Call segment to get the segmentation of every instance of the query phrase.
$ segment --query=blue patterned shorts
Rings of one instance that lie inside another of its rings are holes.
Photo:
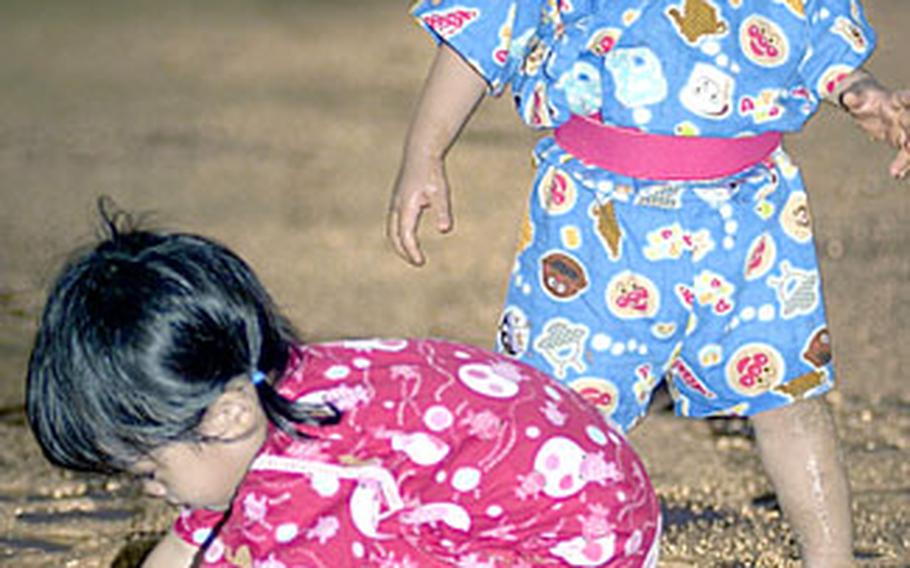
[[[666,379],[678,414],[686,416],[747,416],[825,392],[833,386],[831,352],[807,199],[798,170],[780,148],[765,162],[723,180],[680,182],[637,181],[584,165],[546,137],[535,151],[538,167],[497,338],[498,350],[542,369],[578,391],[607,414],[620,429],[628,430],[645,414],[654,388]]]

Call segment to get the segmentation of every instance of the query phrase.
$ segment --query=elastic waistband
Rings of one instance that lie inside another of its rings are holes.
[[[632,129],[605,125],[594,119],[576,115],[555,130],[554,137],[559,146],[587,164],[629,177],[660,180],[707,180],[726,177],[762,162],[780,145],[783,135],[779,132],[767,132],[756,136],[733,138],[674,136],[651,134]]]

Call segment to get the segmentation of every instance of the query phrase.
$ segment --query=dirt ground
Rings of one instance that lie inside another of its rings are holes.
[[[66,474],[47,466],[25,428],[22,406],[24,368],[44,289],[68,250],[93,239],[95,198],[105,193],[130,210],[153,213],[152,224],[205,233],[229,244],[251,262],[282,305],[310,339],[350,336],[444,336],[490,347],[531,171],[528,154],[535,137],[520,125],[507,100],[487,102],[449,160],[458,228],[445,239],[426,233],[429,266],[417,271],[397,260],[382,239],[384,211],[408,117],[432,52],[429,40],[408,20],[405,1],[171,0],[123,2],[4,1],[0,29],[0,369],[0,564],[14,566],[133,566],[138,555],[167,525],[174,512],[140,498],[127,481]],[[887,178],[890,151],[869,141],[835,110],[823,110],[804,132],[787,140],[809,184],[841,387],[832,397],[854,492],[858,563],[863,566],[910,566],[910,392],[900,356],[910,336],[909,186]],[[759,464],[746,426],[677,420],[658,404],[632,438],[645,460],[666,508],[662,566],[798,566],[794,543]],[[891,85],[910,85],[906,29],[910,29],[908,0],[864,0],[882,44],[868,67]]]

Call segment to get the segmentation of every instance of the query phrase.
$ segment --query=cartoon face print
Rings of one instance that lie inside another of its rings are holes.
[[[821,327],[814,331],[803,350],[802,357],[814,366],[818,368],[822,367],[828,364],[832,358],[830,333],[826,327]]]
[[[784,362],[779,352],[769,345],[760,343],[750,343],[739,348],[728,361],[726,368],[726,374],[728,385],[735,391],[745,396],[757,396],[766,392],[781,382],[784,375]]]
[[[523,311],[519,308],[514,306],[509,306],[504,311],[500,320],[497,337],[497,345],[500,352],[513,357],[521,357],[527,350],[530,338],[530,325],[527,317]]]
[[[556,83],[556,87],[564,91],[570,110],[575,114],[586,116],[593,114],[600,109],[602,102],[602,91],[600,71],[593,65],[582,60],[574,64],[572,68],[561,76]]]
[[[566,172],[551,166],[544,174],[538,186],[538,194],[542,208],[552,215],[563,215],[573,208],[577,200],[577,191],[575,182]]]
[[[467,387],[473,391],[491,398],[502,399],[513,398],[519,391],[519,384],[511,378],[502,376],[496,373],[493,367],[485,364],[472,363],[461,366],[458,371],[458,377]]]
[[[735,83],[734,79],[718,68],[704,63],[696,63],[686,84],[680,92],[680,102],[684,107],[695,114],[704,118],[715,120],[726,118],[731,113],[733,106],[733,94]]]
[[[786,62],[789,54],[789,46],[787,38],[782,29],[776,24],[770,20],[761,16],[753,15],[742,22],[740,29],[740,45],[743,52],[750,61],[762,67],[774,67],[779,66]]]
[[[643,275],[627,271],[623,271],[615,276],[608,285],[606,291],[606,303],[611,312],[617,317],[623,319],[633,319],[654,317],[659,307],[660,297],[656,287],[653,282]]]
[[[772,236],[768,233],[763,233],[754,239],[750,245],[745,259],[744,274],[746,280],[754,280],[762,277],[770,270],[777,256],[777,251],[776,244]]]
[[[812,222],[807,200],[807,196],[805,192],[793,192],[789,197],[780,215],[779,219],[784,232],[791,238],[800,243],[806,243],[810,241],[812,237]]]
[[[541,260],[541,285],[549,294],[560,300],[567,300],[573,298],[587,288],[588,282],[584,268],[581,263],[567,253],[561,252],[552,252],[545,255]]]
[[[837,89],[839,84],[852,72],[851,68],[845,65],[837,64],[829,67],[821,76],[816,87],[817,91],[825,97],[832,97]]]
[[[568,386],[581,395],[587,401],[607,416],[612,415],[619,403],[619,392],[616,386],[613,382],[606,379],[588,377],[584,377],[573,381]]]
[[[614,47],[622,34],[622,30],[615,28],[604,28],[595,32],[591,37],[588,44],[588,49],[597,56],[603,56],[610,52]]]
[[[845,40],[855,52],[862,53],[868,49],[868,43],[861,29],[849,19],[842,16],[838,16],[831,30]]]
[[[611,72],[613,79],[616,99],[625,107],[632,108],[655,104],[665,99],[668,91],[667,82],[659,59],[655,53],[649,49],[644,47],[613,49],[604,58],[604,66]]]

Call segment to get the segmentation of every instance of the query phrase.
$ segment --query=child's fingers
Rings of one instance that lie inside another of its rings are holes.
[[[857,91],[848,91],[843,94],[842,103],[851,114],[856,117],[879,113],[882,105],[888,102],[888,95],[879,91],[864,89]]]
[[[417,240],[416,234],[421,210],[419,206],[402,211],[403,207],[399,204],[392,207],[388,213],[386,230],[388,239],[397,255],[410,264],[420,266],[424,262]]]
[[[900,149],[904,148],[907,142],[907,133],[906,131],[897,120],[894,120],[888,130],[888,141],[896,148]]]
[[[437,230],[441,233],[446,233],[450,232],[453,226],[453,218],[451,212],[451,205],[449,192],[444,190],[435,192],[430,195],[430,207],[434,210],[436,221]]]
[[[897,91],[893,93],[893,100],[897,105],[906,109],[910,108],[910,89],[903,90]]]
[[[412,202],[404,205],[400,213],[396,228],[397,232],[397,240],[401,250],[404,253],[403,258],[413,265],[420,266],[424,264],[425,260],[419,245],[417,234],[420,218],[422,212],[423,206]]]
[[[893,177],[899,179],[904,179],[907,174],[910,173],[910,152],[907,148],[903,148],[898,153],[890,167],[890,172]]]
[[[844,106],[849,112],[854,113],[860,110],[863,96],[861,94],[853,91],[848,90],[842,95],[841,100]]]
[[[399,231],[399,225],[400,215],[396,208],[391,208],[387,214],[386,223],[386,236],[388,241],[392,246],[394,251],[398,256],[407,261],[407,257],[400,240]]]
[[[910,132],[910,91],[903,91],[897,94],[896,98],[898,106],[897,113],[897,117],[896,121],[901,129],[905,132]]]

